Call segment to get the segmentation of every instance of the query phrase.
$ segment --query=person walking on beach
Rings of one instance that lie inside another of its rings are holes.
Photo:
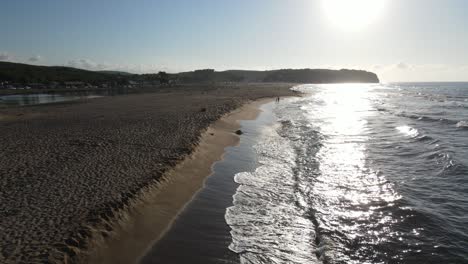
[[[280,99],[280,97],[277,97],[276,100],[277,103],[279,103]]]

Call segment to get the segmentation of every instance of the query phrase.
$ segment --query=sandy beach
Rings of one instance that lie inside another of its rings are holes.
[[[239,120],[253,120],[258,114],[260,105],[272,100],[267,98],[258,100],[248,103],[224,116],[210,125],[202,134],[199,143],[194,152],[162,176],[159,183],[146,190],[137,202],[127,212],[126,217],[115,223],[112,228],[114,237],[94,239],[99,242],[93,246],[94,250],[86,256],[85,263],[137,263],[152,244],[156,243],[166,232],[171,226],[173,221],[191,200],[195,193],[201,189],[206,178],[213,173],[212,167],[215,162],[221,160],[225,152],[225,147],[234,146],[239,142],[239,136],[232,132],[240,129]]]
[[[67,104],[0,109],[0,116],[7,117],[0,120],[1,142],[2,149],[0,173],[1,177],[0,208],[3,216],[0,223],[0,261],[6,263],[29,262],[72,262],[117,263],[108,252],[125,248],[128,259],[121,258],[120,264],[139,257],[149,245],[160,237],[180,210],[203,184],[203,179],[211,173],[211,164],[222,157],[224,147],[235,144],[238,139],[234,132],[239,128],[235,120],[252,118],[256,115],[255,104],[246,105],[242,110],[235,110],[249,102],[263,98],[294,95],[289,89],[291,85],[263,84],[259,85],[199,86],[174,87],[174,91],[100,98]],[[149,221],[146,216],[149,209],[155,217]],[[121,244],[122,240],[132,242]]]
[[[226,212],[228,208],[233,206],[234,196],[239,186],[234,177],[239,173],[247,171],[254,171],[260,164],[254,146],[265,133],[265,129],[274,124],[276,120],[273,112],[274,108],[280,104],[286,104],[288,99],[282,99],[280,103],[270,102],[262,103],[260,107],[261,111],[256,118],[240,121],[240,125],[243,132],[237,145],[226,148],[222,160],[216,162],[212,167],[213,172],[204,182],[203,186],[184,208],[171,225],[170,230],[159,240],[154,243],[141,259],[140,264],[163,263],[177,263],[236,264],[240,263],[240,256],[229,248],[233,241],[232,228],[228,225]]]

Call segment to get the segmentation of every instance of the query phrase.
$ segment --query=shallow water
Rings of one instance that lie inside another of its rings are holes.
[[[138,92],[138,90],[134,90],[124,87],[114,87],[116,88],[98,89],[94,90],[72,91],[74,90],[68,91],[48,93],[26,94],[4,95],[0,95],[0,107],[5,107],[26,106],[31,105],[50,104],[57,103],[70,102],[82,99],[90,99],[102,97],[106,96],[110,96],[125,95]]]
[[[274,108],[277,123],[263,129],[255,148],[260,165],[255,170],[236,174],[235,181],[240,185],[233,197],[233,206],[227,209],[225,218],[231,228],[232,242],[228,248],[240,255],[240,263],[468,263],[468,139],[468,83],[421,83],[380,85],[349,84],[331,85],[306,85],[295,88],[306,93],[305,97],[283,101]]]
[[[10,95],[0,96],[0,107],[2,106],[6,107],[11,106],[22,106],[44,104],[59,103],[61,102],[74,101],[82,99],[90,99],[94,98],[101,97],[101,95],[79,94],[28,94],[24,95]]]

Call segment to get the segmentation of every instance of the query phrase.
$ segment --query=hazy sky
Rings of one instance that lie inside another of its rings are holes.
[[[468,0],[386,0],[384,6],[377,15],[371,16],[375,10],[359,10],[359,17],[369,20],[367,25],[356,28],[349,28],[342,18],[349,18],[342,10],[334,11],[325,2],[335,0],[93,0],[1,0],[0,8],[0,60],[46,65],[65,65],[90,69],[115,69],[136,72],[151,72],[162,70],[174,72],[201,68],[234,69],[321,68],[355,68],[377,72],[383,81],[455,81],[468,80]],[[350,20],[357,18],[351,14]]]

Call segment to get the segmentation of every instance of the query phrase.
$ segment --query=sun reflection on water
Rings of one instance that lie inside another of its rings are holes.
[[[391,206],[400,198],[384,175],[370,168],[366,154],[370,135],[366,120],[375,113],[372,103],[374,94],[368,92],[374,88],[370,85],[357,85],[343,84],[341,85],[327,85],[314,92],[313,99],[320,104],[306,108],[310,121],[323,136],[322,145],[316,154],[318,173],[312,191],[318,212],[317,221],[322,232],[340,234],[346,237],[336,237],[336,241],[321,246],[329,248],[328,252],[333,252],[333,259],[340,259],[340,250],[333,247],[340,247],[339,243],[357,244],[377,244],[391,236],[389,225],[397,221],[390,213],[382,210],[386,207]],[[355,254],[360,254],[358,249]]]

